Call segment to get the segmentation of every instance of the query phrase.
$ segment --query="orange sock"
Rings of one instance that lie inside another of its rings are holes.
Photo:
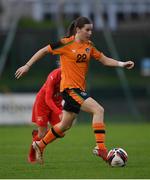
[[[104,142],[105,144],[105,124],[103,123],[94,123],[92,127],[93,127],[94,132],[96,141],[96,145],[97,145],[99,149],[105,149],[106,148]]]
[[[42,138],[38,144],[42,149],[46,147],[45,146],[53,141],[57,138],[62,138],[65,134],[60,130],[61,129],[56,126],[55,126],[51,128],[44,137],[43,140]]]

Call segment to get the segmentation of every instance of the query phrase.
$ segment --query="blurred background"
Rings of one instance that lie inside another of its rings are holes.
[[[90,61],[90,67],[87,79],[87,88],[90,95],[96,99],[105,109],[105,116],[106,122],[112,121],[117,122],[143,122],[150,121],[150,49],[150,0],[20,0],[0,0],[0,124],[28,124],[31,120],[31,113],[32,107],[36,94],[46,79],[50,71],[57,67],[57,61],[60,57],[48,55],[39,62],[33,65],[27,75],[18,80],[15,79],[14,74],[17,68],[25,64],[36,51],[52,42],[54,42],[65,35],[66,30],[71,21],[80,16],[85,16],[91,18],[94,24],[93,41],[98,49],[108,56],[115,58],[122,61],[131,60],[135,61],[135,68],[132,70],[124,70],[116,68],[108,68],[95,61]],[[87,122],[90,118],[85,113],[81,113],[79,117],[80,122]]]

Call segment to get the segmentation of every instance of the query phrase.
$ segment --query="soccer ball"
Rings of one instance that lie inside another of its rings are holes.
[[[124,167],[126,165],[128,158],[127,152],[123,149],[121,148],[116,148],[112,149],[108,152],[107,159],[110,166],[115,167]]]

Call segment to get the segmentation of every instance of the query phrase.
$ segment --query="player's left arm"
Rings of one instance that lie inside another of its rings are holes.
[[[112,58],[106,56],[101,52],[94,47],[96,46],[92,46],[91,51],[91,56],[93,57],[104,65],[106,66],[115,67],[121,67],[129,69],[132,69],[134,66],[134,62],[132,61],[124,61],[126,62],[116,60]]]
[[[126,62],[116,60],[112,58],[110,58],[106,56],[102,53],[100,59],[99,60],[103,65],[113,67],[121,67],[129,69],[132,69],[134,66],[134,62],[129,60],[130,61],[124,61]]]

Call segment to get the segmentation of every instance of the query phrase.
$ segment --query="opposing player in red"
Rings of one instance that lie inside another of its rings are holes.
[[[32,122],[36,124],[38,128],[38,130],[33,130],[32,135],[32,141],[37,141],[43,138],[47,132],[48,130],[48,125],[49,123],[52,127],[55,125],[60,122],[62,110],[62,97],[60,93],[60,87],[61,73],[61,69],[60,68],[53,70],[48,76],[48,77],[46,81],[37,94],[36,97],[33,107],[32,112]],[[28,156],[28,161],[29,163],[33,163],[36,162],[35,151],[31,144],[30,149]]]

